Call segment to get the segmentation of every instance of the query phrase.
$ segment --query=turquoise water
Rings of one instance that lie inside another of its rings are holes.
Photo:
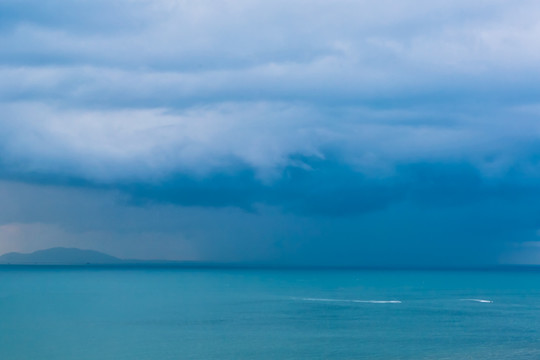
[[[4,268],[0,269],[0,359],[11,359],[304,359],[540,359],[540,272],[390,271],[318,271],[154,269],[38,268]]]

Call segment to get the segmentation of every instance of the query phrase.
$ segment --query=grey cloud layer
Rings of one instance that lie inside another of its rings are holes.
[[[0,57],[2,65],[3,97],[19,99],[44,99],[71,105],[75,103],[111,106],[135,106],[140,103],[156,106],[187,106],[194,101],[296,100],[337,102],[400,97],[433,92],[488,91],[474,82],[505,83],[513,87],[535,83],[531,76],[538,78],[539,45],[537,41],[540,31],[535,15],[540,9],[535,1],[523,1],[512,4],[505,2],[436,2],[414,1],[407,2],[383,1],[376,4],[356,1],[267,3],[250,1],[224,2],[123,1],[111,6],[109,2],[78,2],[74,5],[58,1],[45,6],[40,2],[23,4],[8,2],[14,14],[2,29]],[[65,15],[62,22],[54,10]]]
[[[489,178],[501,178],[511,171],[536,177],[539,125],[537,121],[538,111],[535,107],[514,107],[487,109],[478,114],[454,112],[437,113],[437,109],[382,110],[361,108],[331,109],[288,103],[226,103],[215,106],[192,107],[185,110],[147,109],[65,109],[37,103],[18,103],[0,105],[4,118],[0,120],[2,131],[2,159],[6,167],[15,173],[33,172],[40,174],[51,173],[103,183],[138,181],[147,182],[158,181],[176,174],[191,174],[196,177],[251,169],[262,182],[270,183],[280,177],[284,169],[294,166],[310,173],[309,159],[340,161],[349,167],[369,177],[387,177],[395,175],[396,167],[415,163],[440,161],[454,163],[465,162],[476,166],[481,174]]]

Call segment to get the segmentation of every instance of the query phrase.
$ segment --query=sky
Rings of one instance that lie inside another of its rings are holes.
[[[539,1],[389,0],[372,1],[124,0],[4,0],[0,2],[0,252],[29,251],[59,246],[93,249],[124,258],[241,262],[262,264],[340,266],[478,266],[502,264],[540,264],[540,42]]]

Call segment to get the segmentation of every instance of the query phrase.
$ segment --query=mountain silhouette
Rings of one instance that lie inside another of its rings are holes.
[[[69,248],[58,247],[37,251],[30,253],[25,253],[11,252],[0,256],[0,264],[25,265],[78,265],[97,264],[101,265],[110,264],[119,264],[123,262],[123,260],[101,252],[90,250],[86,250],[75,248]]]

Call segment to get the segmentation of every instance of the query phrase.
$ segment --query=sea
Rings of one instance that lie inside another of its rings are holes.
[[[61,360],[180,359],[234,360],[327,359],[368,359],[377,360],[412,359],[540,360],[540,272],[536,270],[383,270],[257,269],[134,267],[119,268],[97,267],[44,267],[0,266],[0,359],[10,360],[49,359]]]

